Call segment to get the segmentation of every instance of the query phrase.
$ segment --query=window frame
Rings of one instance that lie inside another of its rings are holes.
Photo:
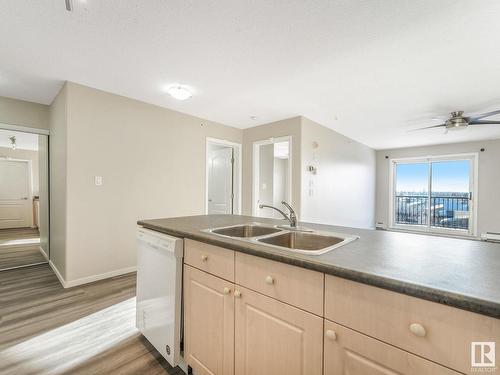
[[[417,232],[466,237],[477,237],[477,218],[478,186],[478,165],[479,153],[465,153],[461,154],[437,155],[432,155],[416,157],[394,158],[389,159],[389,229],[398,230],[408,232]],[[458,161],[461,160],[469,160],[471,165],[469,176],[469,190],[472,194],[472,199],[470,200],[469,207],[470,214],[469,219],[469,229],[460,229],[433,227],[430,224],[430,199],[427,210],[429,219],[427,225],[423,226],[412,224],[399,224],[395,223],[396,175],[396,168],[397,164],[428,163],[428,185],[429,197],[432,192],[432,171],[431,166],[432,162],[449,161]]]

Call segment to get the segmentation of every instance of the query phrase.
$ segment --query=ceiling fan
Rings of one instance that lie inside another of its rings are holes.
[[[495,111],[489,112],[481,114],[469,116],[464,116],[464,111],[459,111],[451,112],[451,117],[441,124],[437,125],[420,128],[415,130],[420,130],[443,127],[447,130],[455,130],[464,129],[471,125],[479,125],[500,124],[500,121],[482,120],[484,118],[500,114],[500,109]]]

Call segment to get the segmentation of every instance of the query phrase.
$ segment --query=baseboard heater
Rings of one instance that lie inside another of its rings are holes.
[[[492,232],[485,232],[487,233],[483,233],[481,237],[483,241],[500,242],[500,233]]]

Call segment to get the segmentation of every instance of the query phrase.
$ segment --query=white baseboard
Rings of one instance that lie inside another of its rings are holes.
[[[56,266],[50,260],[49,263],[64,288],[69,288],[89,283],[109,278],[129,273],[137,271],[137,267],[135,266],[125,268],[104,273],[89,276],[73,280],[65,280],[61,275]]]
[[[66,287],[67,289],[66,282],[55,265],[52,261],[53,260],[49,260],[49,264],[52,269],[56,275],[59,281],[65,289]]]
[[[38,242],[34,241],[34,242],[13,243],[2,243],[0,244],[0,248],[6,247],[13,248],[24,247],[29,246],[33,246],[40,245],[40,244],[39,240]]]
[[[46,260],[49,261],[49,258],[47,254],[41,246],[39,247],[40,251]]]

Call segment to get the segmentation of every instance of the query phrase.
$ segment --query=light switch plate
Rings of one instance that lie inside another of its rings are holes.
[[[103,180],[102,176],[95,176],[94,179],[95,186],[102,186],[103,184]]]

